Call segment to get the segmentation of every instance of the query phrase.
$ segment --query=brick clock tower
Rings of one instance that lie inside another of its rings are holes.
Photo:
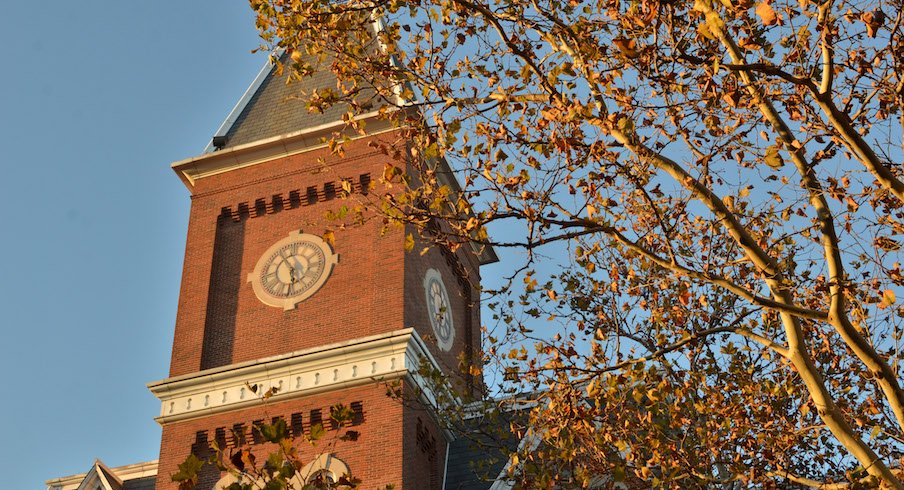
[[[339,477],[348,470],[368,489],[392,483],[398,489],[442,489],[446,480],[450,436],[439,428],[427,385],[417,372],[423,362],[469,386],[459,366],[480,351],[479,265],[495,260],[491,249],[479,253],[466,246],[454,252],[435,247],[425,254],[405,253],[405,229],[383,230],[379,218],[349,226],[325,240],[324,231],[337,225],[324,215],[367,200],[388,159],[368,145],[374,140],[395,141],[400,135],[386,123],[373,118],[367,124],[368,136],[353,135],[342,157],[331,154],[321,140],[344,127],[339,109],[311,115],[293,95],[302,87],[289,85],[268,66],[262,71],[202,155],[172,164],[191,194],[191,209],[169,378],[148,385],[161,402],[162,437],[156,484],[158,490],[178,488],[169,478],[192,451],[203,455],[212,441],[225,448],[246,446],[265,452],[254,424],[282,417],[295,435],[301,436],[319,423],[329,429],[331,405],[341,404],[352,409],[357,440],[298,446],[310,462],[300,479],[319,473]],[[210,467],[202,472],[201,489],[228,486],[230,477]],[[304,83],[316,88],[336,83],[323,73]],[[404,400],[387,396],[388,385],[419,396]],[[264,402],[259,395],[272,387],[277,393]]]

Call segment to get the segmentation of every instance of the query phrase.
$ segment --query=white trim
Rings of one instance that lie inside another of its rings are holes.
[[[244,110],[259,88],[272,70],[274,65],[268,56],[268,60],[234,107],[227,116],[203,151],[203,153],[210,153],[216,150],[213,145],[213,137],[224,136],[229,132],[235,122]],[[278,51],[277,56],[282,54]]]
[[[500,471],[490,488],[487,490],[508,490],[513,488],[515,484],[514,480],[511,480],[508,475],[512,466],[511,463],[511,458]],[[528,445],[531,452],[538,447],[541,441],[540,436],[531,431],[529,429],[520,442],[516,451],[521,451]]]
[[[374,111],[360,116],[356,120],[369,122],[367,134],[361,135],[352,129],[343,121],[337,121],[240,145],[174,162],[171,166],[189,190],[193,189],[196,180],[226,172],[255,165],[276,159],[328,147],[322,138],[337,130],[341,130],[352,140],[369,137],[396,130],[386,119],[379,119],[380,111]]]
[[[442,489],[445,490],[447,481],[448,473],[448,465],[450,449],[451,444],[447,440],[444,465],[443,472],[443,476]]]
[[[331,473],[336,481],[343,476],[350,477],[351,473],[347,464],[332,453],[328,452],[320,454],[313,460],[308,463],[302,468],[296,472],[295,476],[301,483],[300,488],[311,481],[307,481],[318,472],[322,470],[326,470]]]
[[[176,377],[148,384],[148,388],[161,402],[160,416],[155,419],[160,425],[238,409],[261,403],[260,395],[274,387],[278,389],[269,400],[273,401],[291,399],[361,385],[403,378],[409,379],[419,388],[426,402],[436,407],[436,397],[431,387],[418,372],[423,361],[438,369],[438,364],[413,328],[408,328],[383,334],[296,352]],[[248,386],[258,385],[255,394]]]
[[[109,472],[113,474],[123,482],[157,475],[158,460],[155,460],[112,468],[108,468],[101,462],[97,460],[89,472],[68,476],[51,479],[45,482],[48,490],[70,490],[77,489],[89,474],[94,471],[98,463],[104,466]]]

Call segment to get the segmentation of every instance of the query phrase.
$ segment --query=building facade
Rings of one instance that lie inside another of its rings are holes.
[[[160,401],[162,434],[159,461],[111,469],[98,462],[86,474],[47,481],[48,488],[56,490],[177,489],[171,477],[189,454],[209,457],[211,442],[226,450],[247,447],[264,454],[271,449],[261,438],[257,426],[282,418],[299,441],[319,426],[329,428],[331,408],[339,406],[350,408],[356,440],[329,439],[299,448],[310,462],[298,476],[300,483],[315,476],[337,478],[349,471],[368,489],[390,484],[399,489],[487,488],[493,483],[460,476],[472,456],[440,422],[430,382],[422,375],[426,368],[449,378],[460,392],[479,393],[482,381],[471,374],[480,357],[479,265],[496,260],[491,250],[430,248],[424,253],[406,253],[405,238],[418,233],[400,226],[386,226],[374,211],[384,190],[380,182],[389,157],[375,149],[381,143],[405,147],[400,131],[374,113],[361,116],[367,123],[367,135],[347,130],[340,107],[313,114],[294,96],[298,91],[335,84],[326,70],[299,85],[287,83],[270,65],[261,72],[202,155],[174,163],[172,167],[191,193],[191,208],[169,377],[147,385]],[[222,488],[233,480],[209,465],[201,471],[200,489]],[[323,140],[339,132],[349,137],[341,156],[333,153]],[[458,187],[450,172],[441,172],[453,188]],[[449,479],[450,466],[455,472],[457,483]]]

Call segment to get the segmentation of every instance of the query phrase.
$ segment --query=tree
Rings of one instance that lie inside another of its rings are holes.
[[[468,242],[521,252],[523,258],[492,298],[495,324],[488,325],[487,368],[499,367],[501,393],[538,392],[528,426],[539,442],[511,456],[524,486],[591,485],[601,474],[616,480],[636,478],[657,486],[690,487],[732,482],[838,488],[878,485],[904,489],[904,400],[899,371],[902,319],[901,235],[904,231],[901,108],[904,103],[904,2],[750,0],[501,0],[251,0],[266,51],[289,53],[283,65],[298,79],[328,68],[338,84],[304,94],[310,111],[345,103],[350,127],[366,131],[356,117],[373,110],[399,124],[401,139],[378,147],[393,159],[383,178],[390,191],[378,208],[385,219],[414,227],[435,245],[456,248]],[[463,187],[458,191],[443,174],[452,168]],[[337,134],[331,144],[340,152],[343,137]]]

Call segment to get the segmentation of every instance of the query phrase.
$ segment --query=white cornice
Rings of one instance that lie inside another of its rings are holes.
[[[217,151],[206,153],[172,163],[171,166],[189,190],[192,191],[197,180],[206,177],[270,161],[274,159],[302,153],[326,147],[322,139],[338,131],[353,140],[373,136],[395,130],[391,122],[381,117],[381,111],[374,111],[356,117],[356,120],[367,123],[367,131],[364,136],[348,127],[347,123],[341,120]]]
[[[123,482],[131,480],[153,476],[157,475],[158,460],[151,461],[112,468],[106,468]],[[78,488],[78,487],[89,473],[83,473],[74,475],[52,479],[45,482],[47,486],[48,490],[69,490]],[[99,463],[103,464],[96,460],[95,465]]]
[[[160,424],[190,419],[242,408],[261,403],[260,395],[275,387],[277,392],[268,400],[273,401],[289,399],[361,385],[398,379],[405,377],[417,384],[427,402],[434,404],[435,398],[430,387],[418,373],[422,363],[428,363],[438,370],[437,363],[415,331],[410,328],[383,334],[199,372],[151,383],[147,386],[161,402],[161,413],[156,419]],[[255,385],[256,393],[248,388]]]

